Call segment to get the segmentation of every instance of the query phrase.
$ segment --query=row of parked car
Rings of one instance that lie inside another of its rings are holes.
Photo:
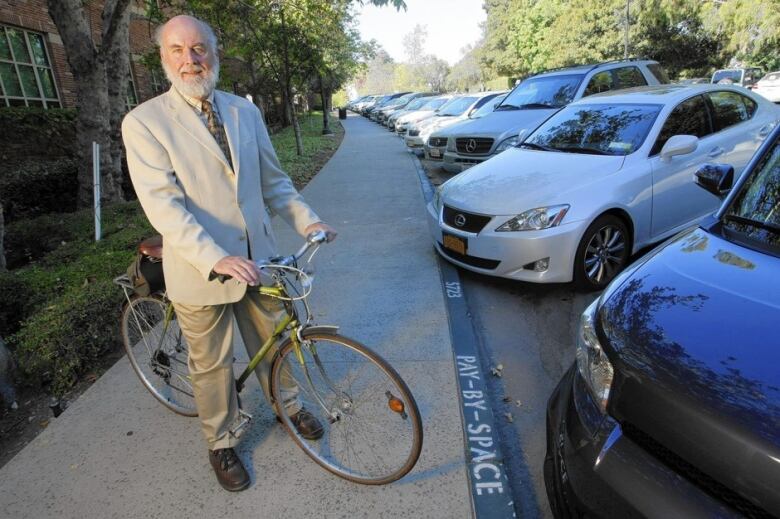
[[[756,93],[775,103],[780,103],[780,71],[771,72],[765,75],[760,68],[754,67],[747,67],[743,68],[733,68],[716,70],[710,78],[692,78],[681,80],[679,84],[697,84],[701,83],[724,84],[744,87],[752,90]]]
[[[416,95],[419,104],[397,104],[380,119],[406,140],[407,148],[458,174],[442,185],[427,208],[431,235],[437,251],[450,262],[480,273],[533,282],[576,282],[580,288],[604,291],[583,314],[577,336],[576,360],[548,401],[545,481],[551,506],[557,517],[780,517],[780,336],[774,328],[780,319],[780,108],[746,88],[724,84],[670,85],[657,62],[627,60],[549,71],[526,79],[511,91],[453,96]],[[440,118],[460,118],[448,126],[422,132]],[[390,108],[380,99],[367,115]],[[639,259],[636,253],[667,239]],[[436,98],[440,106],[424,108]]]

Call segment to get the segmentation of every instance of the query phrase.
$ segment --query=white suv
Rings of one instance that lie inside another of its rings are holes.
[[[573,101],[589,95],[608,91],[646,85],[655,85],[669,82],[665,73],[656,61],[631,59],[589,65],[569,67],[547,71],[530,77],[519,83],[491,113],[479,119],[461,124],[449,132],[447,148],[443,158],[443,168],[452,173],[458,173],[514,146],[521,140],[520,133],[527,135],[558,110]]]

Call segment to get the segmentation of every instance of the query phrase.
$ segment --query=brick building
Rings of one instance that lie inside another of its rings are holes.
[[[76,103],[75,87],[63,44],[56,27],[48,13],[47,0],[0,0],[0,108],[7,106],[26,106],[74,108]],[[131,9],[130,34],[131,68],[127,100],[129,108],[168,89],[161,70],[149,70],[141,62],[141,57],[150,51],[154,46],[152,35],[154,26],[145,18],[144,0],[133,0]],[[102,23],[101,16],[103,0],[90,0],[84,3],[94,42],[99,42]]]

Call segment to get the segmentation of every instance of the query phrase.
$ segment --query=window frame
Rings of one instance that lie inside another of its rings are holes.
[[[54,70],[53,63],[46,34],[21,27],[0,23],[0,37],[6,39],[11,57],[10,59],[0,58],[0,63],[12,65],[21,89],[21,96],[7,94],[7,90],[1,76],[0,80],[0,108],[18,106],[18,104],[11,104],[14,100],[23,102],[25,107],[31,108],[31,103],[36,103],[32,107],[38,107],[37,103],[41,103],[43,109],[62,108],[62,101]],[[29,63],[18,60],[8,34],[8,29],[17,31],[22,34],[25,46],[30,59]],[[21,79],[20,66],[28,66],[32,68],[36,84],[38,96],[28,96],[25,92]],[[31,41],[30,33],[39,36],[47,64],[43,65],[36,62],[35,55]],[[40,69],[48,70],[51,76],[52,84],[56,98],[47,97],[43,87]]]
[[[702,139],[706,138],[716,133],[714,129],[714,116],[709,100],[704,93],[697,93],[678,102],[671,110],[661,126],[657,134],[648,154],[648,158],[654,157],[659,155],[663,145],[656,151],[658,141],[665,126],[676,109],[685,103],[689,102],[697,97],[701,97],[704,105],[705,113],[709,129],[709,133],[697,138]]]

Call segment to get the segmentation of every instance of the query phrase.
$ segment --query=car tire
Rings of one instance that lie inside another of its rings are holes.
[[[620,218],[611,214],[604,214],[597,218],[586,230],[581,240],[576,252],[573,277],[576,285],[579,289],[586,291],[602,290],[626,265],[630,256],[631,242],[627,224]]]

